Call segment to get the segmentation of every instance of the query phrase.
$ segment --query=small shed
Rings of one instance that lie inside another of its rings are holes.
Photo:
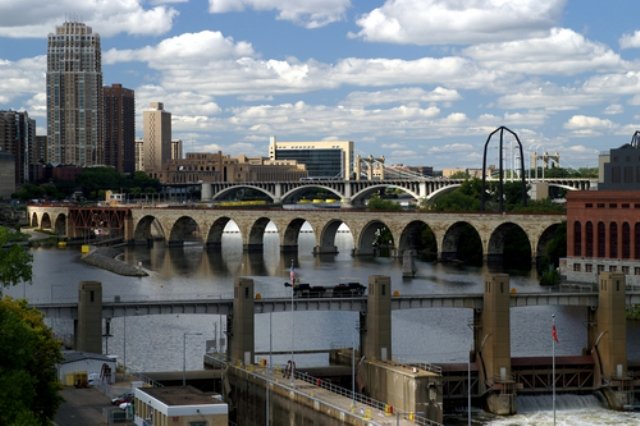
[[[75,351],[63,351],[63,361],[57,365],[58,380],[63,384],[67,386],[76,386],[81,387],[103,383],[107,384],[111,384],[115,383],[116,375],[116,361],[115,357],[94,353]]]

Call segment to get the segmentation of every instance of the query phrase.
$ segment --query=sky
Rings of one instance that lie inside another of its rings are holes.
[[[560,167],[596,167],[599,154],[629,142],[640,125],[640,2],[631,0],[318,0],[0,0],[0,109],[26,110],[37,122],[38,134],[46,134],[46,99],[45,88],[47,35],[68,19],[84,22],[102,37],[103,84],[119,83],[136,91],[136,136],[142,137],[142,111],[153,101],[160,101],[173,116],[173,137],[183,139],[184,152],[221,152],[231,155],[266,156],[270,135],[282,141],[354,140],[356,155],[385,157],[387,163],[442,168],[481,168],[484,145],[492,131],[503,125],[519,135],[527,168],[531,152],[560,153]],[[508,134],[504,140],[507,169],[514,156],[515,139]],[[498,152],[499,140],[495,136],[489,143],[489,158]]]

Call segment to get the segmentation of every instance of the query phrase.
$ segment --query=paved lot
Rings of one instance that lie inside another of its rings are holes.
[[[58,426],[103,426],[107,425],[104,409],[112,408],[110,395],[116,395],[122,393],[127,386],[119,387],[114,386],[107,390],[107,395],[102,390],[95,388],[90,388],[78,389],[71,387],[66,387],[60,392],[65,401],[61,405],[55,417],[55,424]]]

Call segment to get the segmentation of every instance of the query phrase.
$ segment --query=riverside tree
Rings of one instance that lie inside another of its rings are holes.
[[[32,274],[32,257],[28,251],[16,242],[16,234],[0,226],[0,295],[0,360],[0,425],[22,425],[26,426],[47,425],[52,421],[61,400],[58,394],[59,386],[54,365],[62,360],[59,342],[55,339],[52,330],[44,323],[42,314],[36,309],[28,307],[25,299],[17,301],[7,297],[1,298],[1,289],[6,286],[15,285],[22,281],[30,281]]]
[[[62,360],[59,343],[54,337],[51,329],[44,324],[42,313],[34,308],[28,307],[25,300],[17,301],[5,296],[0,302],[0,345],[3,349],[0,353],[0,424],[32,426],[50,424],[61,401],[58,391],[60,386],[57,380],[55,365]]]
[[[5,227],[0,226],[0,297],[2,294],[2,287],[7,286],[14,286],[21,282],[26,282],[31,280],[32,276],[32,256],[24,246],[17,244],[20,235],[14,232]]]

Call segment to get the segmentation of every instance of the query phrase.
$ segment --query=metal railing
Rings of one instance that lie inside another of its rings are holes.
[[[331,392],[348,398],[356,402],[384,411],[387,406],[387,404],[364,395],[336,385],[328,381],[320,379],[303,372],[295,371],[295,378],[306,382],[327,390]]]
[[[303,372],[296,371],[294,375],[296,379],[301,380],[327,390],[331,392],[348,398],[356,402],[366,405],[384,412],[389,412],[390,405],[367,396],[336,385],[328,381],[320,379]],[[431,420],[416,413],[403,412],[402,414],[398,413],[404,419],[411,419],[416,424],[426,426],[443,426],[439,423]]]

